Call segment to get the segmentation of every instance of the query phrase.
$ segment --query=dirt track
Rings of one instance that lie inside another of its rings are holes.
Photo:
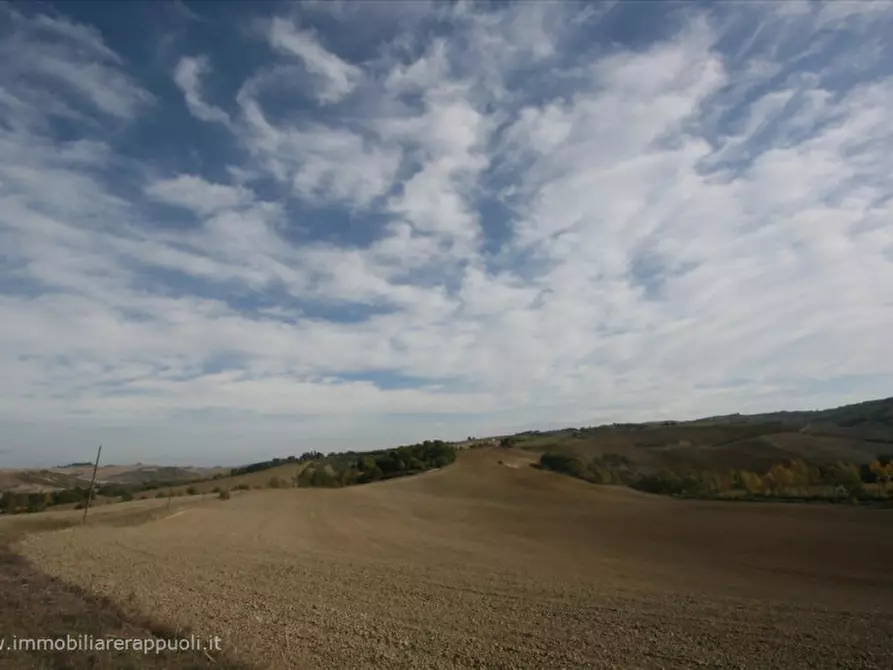
[[[680,502],[582,482],[528,468],[522,456],[485,449],[463,454],[454,466],[413,478],[339,490],[269,490],[191,506],[176,516],[129,528],[89,527],[30,537],[21,549],[45,570],[172,624],[223,637],[225,648],[265,668],[396,667],[584,667],[888,668],[893,659],[893,512],[840,507]]]

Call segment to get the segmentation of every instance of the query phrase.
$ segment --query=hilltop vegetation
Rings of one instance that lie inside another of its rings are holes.
[[[353,485],[411,475],[448,465],[456,459],[456,448],[447,443],[439,440],[430,440],[420,443],[391,449],[360,453],[352,451],[324,455],[317,453],[306,454],[300,458],[308,462],[293,482],[270,480],[270,486],[277,488],[289,486],[334,487]]]
[[[360,484],[415,474],[448,465],[455,460],[457,450],[451,445],[438,439],[417,444],[369,452],[347,452],[325,455],[316,451],[307,452],[298,457],[276,458],[234,468],[228,473],[220,473],[210,478],[152,480],[133,483],[112,482],[98,485],[91,499],[104,502],[127,501],[139,498],[210,494],[229,495],[230,490],[246,490],[251,488],[336,487]],[[0,513],[39,512],[51,507],[66,505],[83,506],[88,496],[89,485],[79,485],[70,488],[51,491],[7,491],[0,493]]]
[[[542,453],[538,466],[599,484],[620,484],[655,493],[686,497],[748,499],[887,500],[893,471],[889,454],[893,454],[893,399],[884,399],[826,410],[712,417],[686,422],[669,421],[574,428],[546,432],[530,431],[502,438],[501,445]]]

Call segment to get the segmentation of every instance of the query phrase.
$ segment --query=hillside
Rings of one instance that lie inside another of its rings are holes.
[[[561,450],[585,458],[615,454],[628,458],[640,467],[723,471],[731,469],[746,469],[758,472],[767,470],[774,464],[785,460],[804,459],[817,463],[841,461],[859,464],[868,463],[880,454],[893,452],[893,397],[825,410],[804,412],[781,412],[753,415],[731,415],[680,422],[667,421],[658,423],[618,424],[544,432],[530,431],[505,438],[507,444],[535,452]]]
[[[893,536],[888,531],[893,511],[777,504],[749,505],[669,499],[614,486],[599,486],[529,467],[534,457],[526,450],[482,448],[462,451],[454,464],[425,474],[333,490],[312,488],[245,492],[229,501],[198,500],[164,519],[133,527],[111,527],[98,523],[29,538],[21,547],[30,562],[58,578],[157,619],[168,628],[222,636],[227,650],[257,668],[629,668],[885,668],[893,626]]]
[[[65,466],[45,469],[0,469],[0,491],[14,491],[23,493],[36,492],[44,492],[89,487],[94,464],[78,463]],[[167,482],[186,481],[211,477],[215,474],[229,469],[212,468],[158,466],[136,464],[123,466],[117,465],[102,465],[97,471],[97,484],[138,484],[153,481],[163,481]]]
[[[585,458],[615,454],[628,459],[644,470],[661,468],[719,471],[742,469],[763,472],[782,460],[803,459],[816,463],[843,462],[866,464],[882,453],[893,453],[893,397],[824,410],[717,416],[684,422],[666,421],[635,424],[618,424],[547,431],[529,431],[501,438],[503,443],[534,452],[561,450]],[[217,488],[264,487],[273,478],[291,481],[302,469],[301,465],[283,460],[283,465],[232,477],[220,478],[231,470],[226,468],[173,467],[138,464],[127,466],[102,465],[97,474],[99,484],[139,485],[154,481],[164,483],[163,490],[182,494],[191,487],[204,494]],[[92,464],[76,463],[67,466],[41,470],[0,470],[0,491],[40,492],[87,487],[92,471]],[[500,438],[467,439],[454,445],[459,448],[500,443]],[[141,498],[158,496],[158,489],[138,494]],[[342,456],[356,458],[357,452],[348,452]]]
[[[307,463],[297,462],[291,462],[271,468],[234,476],[219,476],[201,481],[141,492],[135,495],[135,499],[144,499],[165,496],[170,492],[176,495],[183,495],[190,491],[199,494],[207,494],[219,490],[232,490],[238,487],[259,488],[266,488],[271,479],[277,479],[291,485],[294,479],[306,467]]]

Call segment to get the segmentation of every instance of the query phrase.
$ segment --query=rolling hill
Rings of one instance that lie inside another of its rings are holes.
[[[893,453],[893,397],[825,410],[718,416],[683,422],[671,421],[575,428],[544,432],[530,431],[503,438],[504,443],[535,452],[562,450],[584,458],[616,454],[626,457],[641,467],[708,470],[746,469],[760,472],[783,460],[804,459],[817,463],[842,461],[860,464],[869,462],[882,453]]]
[[[893,511],[783,504],[747,505],[672,499],[614,486],[602,487],[528,466],[535,460],[529,451],[489,447],[462,451],[454,464],[419,475],[334,490],[309,488],[244,492],[228,501],[194,499],[167,516],[136,526],[109,526],[98,513],[94,522],[62,532],[34,535],[18,546],[32,564],[61,580],[140,614],[151,614],[166,629],[222,636],[225,651],[256,668],[640,668],[885,668],[893,626],[893,536],[888,531]],[[164,501],[144,501],[117,506],[157,505],[163,514]]]

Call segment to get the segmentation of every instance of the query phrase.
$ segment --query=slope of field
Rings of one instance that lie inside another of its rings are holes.
[[[414,477],[337,490],[300,489],[247,492],[229,501],[207,501],[173,516],[136,527],[111,528],[98,525],[30,537],[20,547],[27,557],[47,572],[176,626],[223,637],[226,650],[263,668],[393,667],[398,668],[518,667],[669,668],[711,667],[740,668],[889,668],[893,622],[893,512],[839,507],[678,501],[613,487],[601,487],[528,467],[532,457],[524,451],[483,449],[463,451],[455,465]]]
[[[0,470],[0,491],[33,492],[43,492],[89,485],[89,477],[84,479],[74,474],[63,473],[52,470]]]
[[[130,616],[107,600],[90,595],[83,590],[42,573],[21,557],[10,551],[10,544],[30,533],[61,529],[82,523],[82,512],[54,512],[0,517],[0,634],[8,646],[13,638],[64,636],[89,636],[94,639],[114,637],[143,639],[154,636],[172,637],[176,632],[146,618]],[[114,670],[154,668],[160,670],[197,670],[204,668],[219,670],[245,670],[245,666],[225,658],[208,659],[202,651],[167,651],[136,657],[132,651],[113,651],[95,654],[48,650],[16,653],[0,648],[0,667],[4,670],[33,670],[37,668],[76,670]],[[136,524],[178,514],[199,499],[173,499],[169,508],[166,501],[154,501],[90,508],[90,523],[116,525]]]

